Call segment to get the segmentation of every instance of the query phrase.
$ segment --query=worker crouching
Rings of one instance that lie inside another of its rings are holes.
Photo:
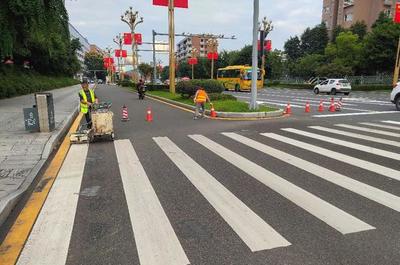
[[[203,118],[205,113],[205,103],[207,102],[211,103],[209,97],[207,93],[204,89],[203,87],[198,87],[194,99],[194,103],[196,104],[196,108],[195,112],[194,117],[195,120],[199,118],[199,117]]]

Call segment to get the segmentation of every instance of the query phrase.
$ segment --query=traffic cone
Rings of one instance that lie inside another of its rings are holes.
[[[150,107],[148,107],[146,116],[146,120],[147,122],[151,122],[153,121],[153,117],[152,112]]]
[[[329,110],[331,112],[335,112],[336,111],[334,99],[332,96]]]
[[[321,100],[319,106],[318,111],[320,112],[324,112],[324,105],[323,100]]]
[[[129,121],[128,110],[128,108],[124,105],[122,108],[122,116],[121,121],[125,122],[128,121]]]
[[[213,118],[216,118],[217,117],[217,113],[215,111],[213,104],[211,104],[210,116]]]
[[[339,99],[335,106],[336,111],[341,111],[343,103],[342,100],[342,98],[340,98],[340,101]]]
[[[292,114],[290,102],[288,102],[286,107],[284,111],[284,114],[288,115]]]
[[[311,111],[310,105],[308,101],[307,100],[305,107],[305,111],[306,113],[310,113]]]

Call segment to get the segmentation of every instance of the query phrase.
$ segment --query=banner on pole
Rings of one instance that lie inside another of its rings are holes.
[[[115,49],[115,57],[121,57],[121,50],[117,49],[116,51]]]
[[[140,45],[142,45],[142,34],[138,33],[134,34],[134,36],[135,44]]]
[[[198,59],[196,58],[189,58],[188,60],[188,64],[191,65],[197,65],[198,63]]]
[[[174,0],[174,7],[179,8],[188,8],[188,0]],[[153,0],[153,5],[164,6],[168,6],[169,4],[169,0]]]
[[[113,64],[114,62],[114,58],[110,57],[105,57],[107,58],[103,58],[103,62],[109,64]]]
[[[127,45],[131,45],[132,43],[132,34],[130,33],[124,33],[124,44]]]
[[[127,50],[121,50],[121,57],[126,58],[127,56]]]
[[[207,54],[207,58],[210,60],[218,60],[218,53],[216,52],[212,52],[214,53],[209,53]]]
[[[270,52],[272,49],[272,41],[270,40],[266,40],[264,43],[264,51],[266,51]],[[258,51],[261,51],[261,48],[260,41],[258,41]]]
[[[400,23],[400,3],[396,3],[395,11],[394,20],[395,23]]]

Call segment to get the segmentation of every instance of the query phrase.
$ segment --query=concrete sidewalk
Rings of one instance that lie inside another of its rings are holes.
[[[26,132],[24,126],[23,108],[32,106],[35,102],[33,94],[8,99],[0,100],[0,226],[4,222],[21,196],[29,187],[53,150],[76,116],[78,109],[78,93],[80,85],[50,91],[53,95],[55,113],[56,129],[50,133],[34,133]]]

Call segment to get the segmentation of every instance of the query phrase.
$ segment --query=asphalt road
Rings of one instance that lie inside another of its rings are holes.
[[[400,112],[394,112],[394,105],[388,104],[388,93],[355,93],[344,99],[345,109],[338,113],[316,113],[315,107],[324,96],[315,96],[310,91],[269,89],[260,92],[259,101],[283,104],[290,100],[294,112],[293,116],[272,120],[232,122],[205,119],[194,121],[192,114],[149,99],[139,101],[136,94],[115,86],[100,86],[96,93],[103,100],[113,102],[116,142],[104,141],[86,145],[72,146],[55,185],[20,257],[19,264],[130,264],[169,265],[194,264],[221,265],[226,264],[251,265],[306,264],[397,265],[400,259],[400,143]],[[120,121],[122,105],[128,106],[130,121],[125,123]],[[155,119],[151,124],[145,121],[146,111],[150,106]],[[313,113],[304,114],[304,100],[309,100],[313,107]],[[232,93],[244,100],[248,93]],[[58,206],[60,197],[64,198],[62,206]],[[59,196],[51,196],[56,189]]]

